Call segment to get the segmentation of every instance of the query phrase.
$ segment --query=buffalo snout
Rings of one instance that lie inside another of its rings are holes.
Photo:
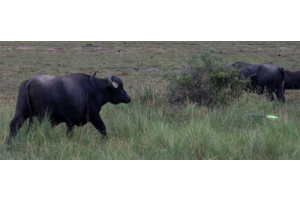
[[[125,99],[122,101],[127,104],[131,102],[131,100],[130,96],[126,93]]]
[[[126,104],[127,102],[127,104],[131,102],[131,97],[130,99],[129,95],[125,102]]]

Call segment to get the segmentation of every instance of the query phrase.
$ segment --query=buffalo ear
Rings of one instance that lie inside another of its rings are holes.
[[[114,88],[117,89],[118,87],[118,83],[114,81],[111,82]]]
[[[107,86],[111,88],[116,89],[118,88],[118,83],[114,81],[112,81],[110,73],[109,75],[106,79],[107,83]]]
[[[98,71],[95,71],[93,75],[91,76],[96,76],[96,75]]]

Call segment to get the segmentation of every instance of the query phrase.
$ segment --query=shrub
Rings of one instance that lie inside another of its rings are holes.
[[[86,43],[86,47],[93,47],[94,46],[93,43],[89,42],[90,43]]]
[[[168,89],[168,100],[173,103],[178,102],[182,103],[188,101],[202,105],[223,105],[229,102],[233,99],[239,97],[242,93],[244,87],[244,83],[238,80],[238,70],[231,67],[225,67],[224,61],[220,58],[212,55],[210,51],[205,51],[201,56],[193,55],[189,61],[188,59],[187,65],[184,69],[180,75],[174,75],[170,77],[171,80]]]

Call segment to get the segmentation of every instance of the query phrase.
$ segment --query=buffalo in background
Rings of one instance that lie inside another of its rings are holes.
[[[284,89],[300,89],[300,71],[290,71],[286,70],[285,73],[285,80]]]
[[[251,91],[255,91],[259,94],[263,94],[264,92],[265,87],[267,91],[267,98],[272,101],[274,100],[273,91],[276,95],[278,100],[281,101],[285,101],[284,90],[284,82],[285,73],[284,69],[280,67],[277,65],[271,63],[267,64],[250,64],[241,62],[237,62],[237,63],[232,64],[232,67],[239,69],[240,71],[238,78],[241,80],[245,79],[250,78],[250,82],[246,85]]]
[[[53,126],[62,123],[66,123],[67,129],[67,134],[71,137],[73,129],[75,125],[80,126],[90,122],[96,127],[103,136],[106,136],[106,127],[99,114],[102,106],[109,102],[113,104],[125,103],[129,103],[131,99],[124,89],[122,81],[116,76],[109,77],[102,79],[95,77],[96,73],[92,76],[81,74],[73,74],[61,77],[43,74],[39,74],[29,79],[22,82],[19,91],[15,114],[10,124],[10,133],[6,144],[10,144],[11,138],[15,136],[25,120],[29,118],[29,125],[32,125],[33,121],[33,116],[37,117],[39,121],[43,120],[47,112],[48,113]]]

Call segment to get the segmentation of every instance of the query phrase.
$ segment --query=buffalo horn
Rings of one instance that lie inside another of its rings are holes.
[[[97,76],[96,75],[98,71],[95,71],[93,75],[93,76]]]

